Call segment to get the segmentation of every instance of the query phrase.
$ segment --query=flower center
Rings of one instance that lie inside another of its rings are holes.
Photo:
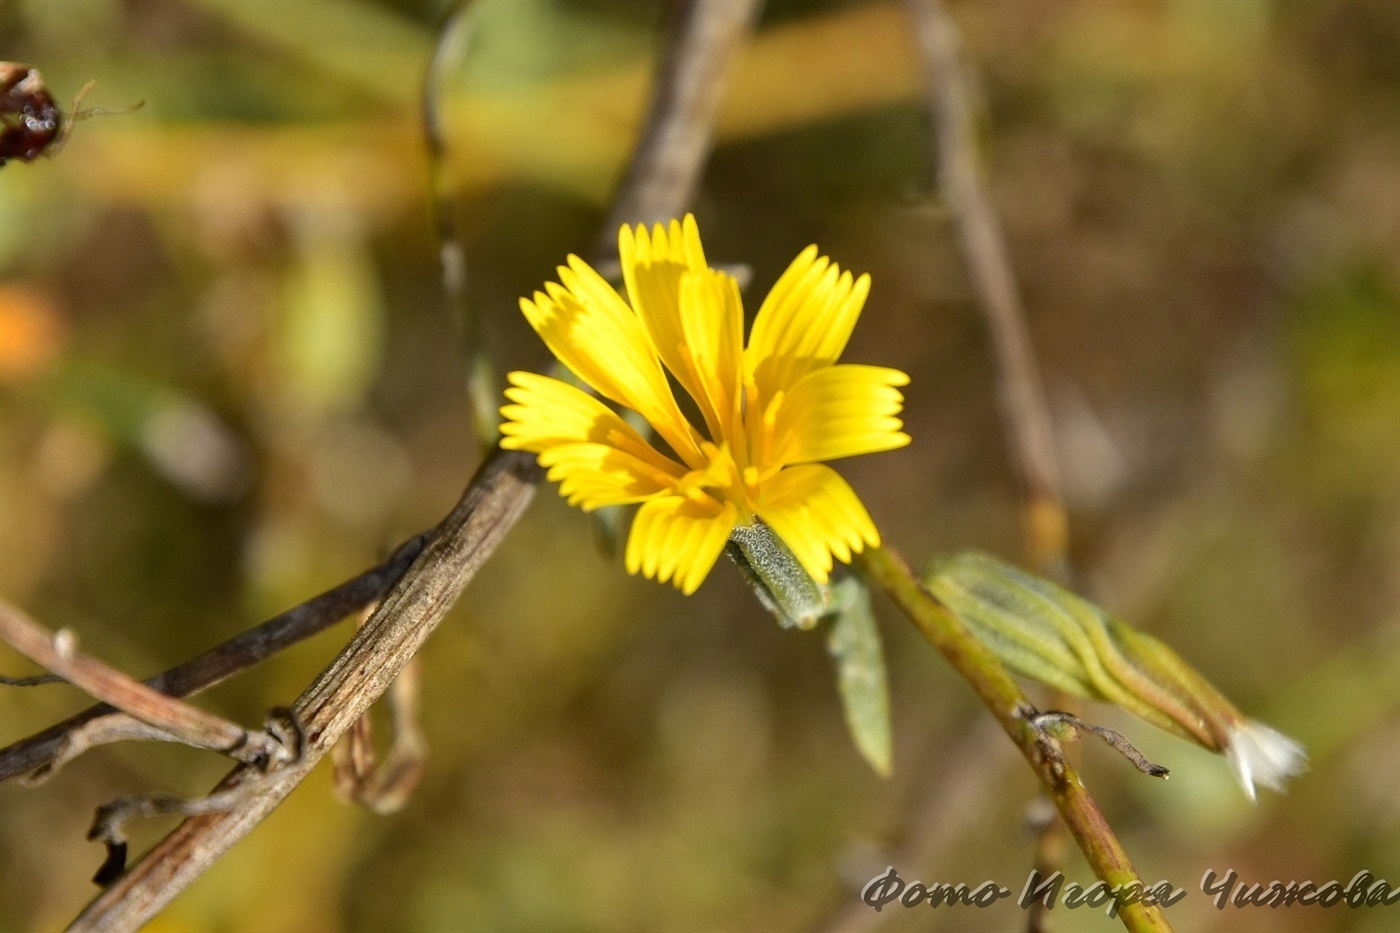
[[[741,469],[733,456],[728,443],[717,445],[707,441],[701,441],[701,450],[707,461],[705,468],[689,471],[676,482],[675,487],[678,494],[693,498],[707,497],[722,501],[732,502],[746,514],[753,512],[752,501],[757,473],[753,468]]]

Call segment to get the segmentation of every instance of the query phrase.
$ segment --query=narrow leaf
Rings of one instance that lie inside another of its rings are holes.
[[[826,646],[836,662],[838,688],[843,703],[847,724],[857,749],[878,774],[888,778],[892,766],[891,733],[886,669],[882,645],[866,587],[858,578],[848,576],[833,584],[833,611],[830,617]]]

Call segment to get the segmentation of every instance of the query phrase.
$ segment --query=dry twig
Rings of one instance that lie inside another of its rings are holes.
[[[97,699],[103,701],[149,727],[146,737],[157,737],[223,753],[247,764],[265,764],[278,758],[282,746],[264,731],[250,730],[162,693],[78,651],[75,638],[68,629],[51,634],[23,613],[0,601],[0,639],[31,660]]]
[[[84,910],[71,926],[72,930],[137,930],[265,818],[302,781],[342,735],[389,686],[453,604],[471,578],[524,511],[532,497],[538,474],[531,455],[499,452],[483,464],[464,495],[415,562],[390,591],[367,623],[290,709],[306,738],[301,757],[268,775],[247,766],[238,767],[212,792],[217,796],[255,780],[256,792],[237,797],[231,807],[188,818]]]
[[[94,883],[104,887],[113,882],[124,872],[128,848],[123,829],[126,822],[133,818],[172,814],[187,816],[229,810],[245,799],[259,793],[263,783],[270,781],[279,768],[300,758],[304,745],[304,734],[294,714],[287,709],[277,708],[269,712],[265,732],[279,744],[284,753],[278,758],[259,763],[261,773],[241,785],[199,798],[188,800],[158,793],[135,794],[119,797],[98,808],[87,838],[105,844],[108,858],[93,876]]]
[[[65,683],[64,679],[52,673],[46,673],[37,675],[21,677],[11,677],[4,675],[0,675],[0,686],[15,687],[21,688]]]
[[[185,698],[249,668],[288,647],[323,630],[382,597],[419,554],[432,531],[417,534],[398,547],[383,563],[185,662],[145,681],[147,686],[169,696]],[[66,761],[89,747],[120,739],[121,721],[85,732],[80,742],[74,739],[79,730],[100,717],[118,715],[113,707],[104,703],[89,708],[34,735],[15,742],[0,751],[0,782],[40,769],[52,769],[60,759]]]
[[[427,745],[419,723],[420,661],[415,656],[392,683],[385,695],[390,714],[392,737],[388,753],[382,761],[378,760],[373,748],[371,715],[367,712],[352,725],[332,751],[335,788],[339,797],[381,815],[396,812],[406,804],[426,773]],[[361,626],[371,613],[367,613],[361,621]]]
[[[999,400],[1013,463],[1024,497],[1024,531],[1032,565],[1037,571],[1059,574],[1066,549],[1067,527],[1050,417],[1002,229],[979,166],[972,102],[972,77],[966,65],[957,28],[938,0],[906,0],[925,70],[926,88],[937,150],[938,186],[955,224],[978,303],[987,320],[995,355]]]
[[[1090,731],[1127,758],[1144,774],[1165,779],[1170,776],[1170,769],[1149,761],[1123,734],[1108,728],[1087,723],[1070,713],[1052,710],[1040,713],[1033,717],[1034,724],[1055,739],[1063,741],[1074,741],[1078,739],[1081,731]]]
[[[457,198],[448,153],[445,100],[449,81],[473,36],[473,24],[469,15],[474,5],[473,0],[457,0],[442,27],[424,78],[421,115],[428,152],[428,166],[432,195],[432,213],[436,230],[443,285],[451,317],[458,330],[466,372],[466,391],[475,433],[485,452],[496,444],[496,411],[498,387],[490,355],[484,343],[480,321],[468,295],[466,260],[456,212]]]
[[[23,786],[34,787],[45,782],[70,761],[97,747],[124,741],[172,741],[170,734],[121,712],[113,711],[82,723],[65,733],[55,755],[48,761],[37,768],[19,777],[19,781]],[[104,703],[103,708],[111,709]]]
[[[597,251],[601,256],[614,250],[616,232],[624,223],[664,223],[679,214],[678,206],[692,203],[710,147],[714,122],[723,94],[729,55],[695,55],[686,44],[671,42],[663,49],[656,75],[656,86],[637,146],[601,234]],[[733,49],[752,28],[762,5],[758,0],[728,0],[724,2],[689,2],[674,5],[672,34],[690,36],[689,43],[704,48]]]
[[[957,27],[939,0],[906,0],[925,71],[926,94],[933,122],[939,188],[956,226],[965,262],[991,337],[996,365],[998,397],[1014,471],[1021,487],[1023,537],[1029,565],[1037,572],[1066,581],[1071,573],[1067,556],[1068,524],[1055,452],[1052,423],[1003,233],[978,160],[971,75]],[[1051,819],[1038,832],[1034,867],[1048,877],[1063,861],[1064,841],[1062,825]],[[1043,903],[1034,903],[1027,919],[1032,933],[1047,926]],[[1071,700],[1057,694],[1052,701],[1061,706]]]
[[[387,691],[391,719],[392,739],[387,755],[379,761],[373,749],[369,714],[362,716],[334,749],[336,790],[341,797],[380,815],[397,812],[406,804],[424,776],[427,763],[427,744],[418,721],[419,679],[419,662],[415,657]]]

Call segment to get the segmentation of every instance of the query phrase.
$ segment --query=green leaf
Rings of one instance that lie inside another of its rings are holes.
[[[892,766],[891,733],[886,669],[881,640],[871,607],[869,592],[858,578],[847,576],[833,585],[833,611],[830,617],[826,646],[836,662],[838,686],[848,727],[857,749],[878,774],[888,778]]]

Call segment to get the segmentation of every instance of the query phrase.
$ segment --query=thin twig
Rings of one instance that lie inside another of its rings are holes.
[[[193,799],[187,799],[165,794],[135,794],[119,797],[98,808],[87,836],[88,840],[102,843],[107,848],[107,857],[92,878],[94,884],[105,887],[120,878],[125,869],[128,847],[124,831],[125,824],[132,819],[171,814],[190,816],[230,809],[250,792],[260,787],[258,781],[270,781],[272,776],[264,775],[257,780],[220,792]]]
[[[128,848],[123,830],[125,823],[134,818],[176,813],[187,816],[231,809],[245,798],[259,791],[263,782],[269,781],[279,767],[298,760],[303,752],[305,737],[300,724],[290,710],[275,709],[270,712],[265,730],[277,740],[285,751],[280,760],[267,762],[253,779],[221,792],[190,800],[157,793],[128,795],[117,798],[98,808],[87,837],[90,841],[100,841],[107,849],[107,858],[93,877],[94,883],[104,887],[113,882],[124,872]]]
[[[938,186],[955,224],[972,283],[988,324],[996,359],[998,395],[1014,467],[1025,498],[1024,530],[1034,569],[1057,572],[1066,550],[1066,521],[1050,416],[1000,222],[993,206],[978,161],[970,76],[956,26],[938,0],[906,0],[923,62],[937,150]]]
[[[170,740],[223,753],[245,763],[264,762],[277,753],[277,744],[260,730],[247,730],[237,724],[162,693],[77,650],[75,637],[65,629],[51,634],[24,613],[0,600],[0,639],[31,660],[61,677],[79,689],[163,733]]]
[[[266,817],[302,781],[342,735],[388,687],[455,602],[459,594],[524,511],[532,496],[539,475],[532,455],[500,451],[483,464],[460,501],[406,573],[387,594],[374,614],[333,662],[297,700],[291,709],[306,739],[300,758],[260,782],[259,793],[240,798],[233,807],[188,818],[83,911],[70,927],[74,930],[138,929]],[[259,770],[240,765],[212,793],[218,796],[260,776]]]
[[[465,363],[467,399],[474,430],[484,452],[495,445],[497,438],[496,398],[499,391],[491,356],[485,344],[480,318],[468,294],[466,260],[456,208],[457,200],[445,122],[449,80],[460,63],[473,34],[473,23],[468,15],[474,6],[473,0],[456,0],[440,31],[425,77],[422,98],[422,121],[427,148],[429,177],[432,191],[431,207],[438,246],[443,285],[451,318],[458,331]]]
[[[56,684],[67,683],[63,678],[51,673],[22,677],[11,677],[4,675],[0,675],[0,686],[23,688]]]
[[[657,66],[654,91],[641,136],[623,178],[621,188],[601,232],[597,253],[602,257],[615,254],[617,229],[624,224],[667,222],[679,213],[678,205],[690,205],[698,187],[702,166],[710,150],[714,120],[723,97],[726,69],[733,50],[752,27],[763,4],[758,0],[727,0],[723,2],[689,2],[675,5],[671,34],[691,36],[687,43],[667,42]],[[694,45],[716,52],[698,56],[690,51]]]
[[[997,392],[1011,460],[1020,487],[1023,542],[1030,568],[1066,583],[1071,572],[1068,557],[1068,525],[1054,443],[1053,428],[1004,236],[980,166],[973,103],[973,78],[957,27],[940,0],[906,0],[925,72],[926,93],[934,131],[938,185],[958,233],[964,260],[991,338],[996,366]],[[1034,863],[1045,877],[1058,870],[1065,849],[1062,825],[1051,819],[1037,832]],[[1033,902],[1027,918],[1031,933],[1041,933],[1048,924],[1043,902]],[[1051,701],[1061,706],[1073,701],[1058,694]]]
[[[368,622],[292,708],[307,733],[302,758],[273,775],[265,791],[227,811],[201,815],[187,819],[110,888],[95,899],[72,924],[72,930],[137,929],[212,866],[220,856],[262,821],[299,783],[358,717],[386,690],[528,505],[540,476],[532,455],[498,450],[482,465],[455,509],[433,533],[419,557],[385,597]],[[655,186],[646,173],[629,175],[622,197],[641,184],[651,193],[637,205],[638,214],[674,216],[683,211],[695,180],[688,176],[674,176],[670,185]],[[695,26],[696,18],[684,15],[668,41],[681,50],[674,55],[674,68],[689,67],[694,58],[730,59],[738,38],[725,45]],[[672,119],[678,107],[695,120],[711,120],[714,109],[698,109],[679,99],[652,108],[652,115]],[[250,780],[251,770],[240,766],[215,789],[216,794]],[[730,4],[690,2],[718,16]],[[703,159],[693,162],[690,171],[699,173]],[[666,95],[664,82],[656,93]]]
[[[381,815],[397,812],[408,802],[426,772],[427,746],[419,721],[421,669],[419,659],[414,657],[391,685],[385,695],[391,720],[391,742],[387,755],[379,761],[373,748],[371,714],[362,715],[332,749],[334,787],[339,797]]]
[[[45,782],[67,763],[96,747],[126,741],[171,741],[169,733],[140,721],[124,713],[113,711],[89,720],[66,732],[56,754],[43,765],[19,777],[19,782],[28,787],[35,787]]]
[[[1149,760],[1124,736],[1115,730],[1085,722],[1073,714],[1063,711],[1051,710],[1040,713],[1033,717],[1034,724],[1058,740],[1067,741],[1077,741],[1081,730],[1092,732],[1128,759],[1144,774],[1165,779],[1170,776],[1170,770]]]
[[[144,682],[147,686],[171,697],[187,697],[218,683],[323,630],[382,597],[420,553],[431,531],[417,534],[401,545],[381,564]],[[53,764],[64,750],[69,736],[87,723],[115,712],[113,707],[104,703],[89,708],[32,736],[19,740],[0,750],[0,782]]]
[[[868,550],[860,559],[860,567],[871,580],[882,588],[932,645],[940,651],[971,686],[1025,756],[1040,779],[1097,877],[1112,888],[1122,889],[1139,880],[1123,848],[1074,769],[1057,744],[1033,722],[1036,713],[1016,683],[990,650],[922,585],[903,560],[887,548]],[[1172,929],[1159,907],[1138,902],[1120,904],[1119,918],[1130,931],[1162,931]]]
[[[382,760],[377,760],[372,747],[369,715],[363,716],[336,747],[337,756],[344,749],[344,760],[337,761],[336,786],[341,796],[379,815],[397,812],[407,803],[426,773],[428,748],[418,720],[419,680],[419,665],[416,657],[392,684],[387,693],[390,709],[392,739],[388,752]]]

